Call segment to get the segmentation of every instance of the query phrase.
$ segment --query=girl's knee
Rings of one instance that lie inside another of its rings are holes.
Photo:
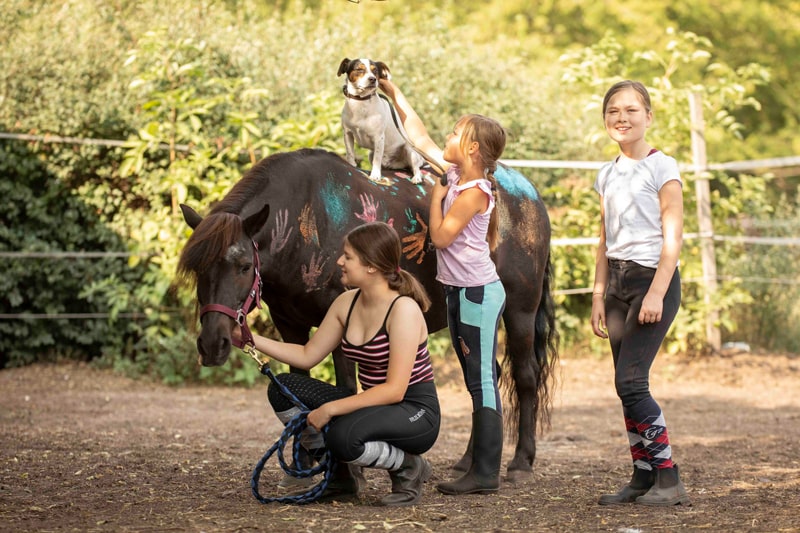
[[[271,382],[269,383],[267,393],[268,401],[275,412],[282,412],[294,407],[294,404],[289,400],[275,383]]]
[[[331,424],[325,436],[325,442],[326,446],[337,459],[348,462],[357,459],[363,452],[363,444],[354,440],[347,430],[337,430],[337,424]]]
[[[615,386],[617,395],[625,407],[629,407],[649,397],[650,398],[649,383],[639,381],[623,380],[615,380]]]

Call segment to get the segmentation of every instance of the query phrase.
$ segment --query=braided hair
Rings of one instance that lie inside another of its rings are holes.
[[[461,117],[458,122],[463,124],[461,143],[461,149],[466,153],[466,147],[473,142],[478,142],[478,155],[484,169],[484,176],[491,184],[492,195],[495,202],[495,209],[491,212],[489,227],[487,233],[487,240],[492,251],[496,249],[499,239],[498,207],[499,197],[497,191],[497,183],[494,174],[497,167],[497,162],[505,149],[507,133],[500,123],[493,119],[479,114],[469,114]]]

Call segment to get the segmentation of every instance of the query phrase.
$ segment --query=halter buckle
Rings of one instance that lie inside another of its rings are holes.
[[[268,365],[268,361],[263,361],[261,360],[257,351],[252,343],[249,343],[242,348],[244,352],[252,358],[258,365],[260,371],[266,366]]]

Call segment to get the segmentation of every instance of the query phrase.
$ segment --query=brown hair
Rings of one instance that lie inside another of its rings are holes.
[[[641,82],[630,80],[625,80],[618,82],[608,89],[604,97],[602,107],[602,115],[605,116],[608,104],[611,98],[617,93],[625,89],[632,88],[638,93],[647,112],[651,112],[651,103],[650,96],[645,86]]]
[[[495,207],[491,213],[489,227],[487,233],[487,240],[493,252],[499,241],[498,220],[498,202],[497,185],[494,173],[497,167],[497,162],[504,150],[506,142],[506,132],[500,123],[493,119],[479,114],[469,114],[461,117],[458,122],[463,125],[460,147],[465,154],[469,143],[478,142],[478,154],[487,178],[491,184]]]
[[[399,263],[402,254],[400,238],[394,228],[383,222],[371,222],[359,226],[350,231],[345,237],[345,241],[359,257],[362,263],[375,269],[382,274],[387,281],[390,288],[397,291],[403,296],[408,296],[415,300],[424,313],[430,306],[430,300],[423,286],[412,274],[400,268]]]

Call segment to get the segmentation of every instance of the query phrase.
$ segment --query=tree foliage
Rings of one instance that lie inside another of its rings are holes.
[[[284,1],[120,2],[0,0],[0,124],[5,131],[126,140],[125,148],[2,141],[3,245],[8,250],[125,250],[133,253],[127,266],[117,259],[96,263],[42,261],[42,276],[33,276],[27,259],[11,264],[4,288],[6,310],[39,310],[35,295],[42,291],[62,302],[48,309],[102,310],[111,313],[111,321],[36,323],[1,321],[3,354],[20,365],[45,352],[90,357],[105,353],[104,362],[132,373],[157,375],[169,382],[198,379],[252,383],[254,366],[236,355],[233,374],[194,367],[193,295],[176,293],[171,285],[178,254],[189,233],[175,206],[185,201],[201,210],[221,198],[252,163],[273,152],[315,145],[341,153],[341,85],[335,70],[344,57],[367,56],[385,61],[436,139],[441,141],[462,112],[478,112],[496,117],[509,129],[508,159],[604,160],[612,151],[599,118],[598,102],[610,81],[623,77],[641,78],[652,90],[657,115],[650,141],[685,163],[690,158],[687,92],[703,92],[710,159],[723,160],[760,148],[759,156],[786,155],[785,128],[796,126],[795,108],[782,91],[797,87],[793,69],[774,64],[767,51],[797,56],[796,4],[775,2],[765,14],[740,1],[718,6],[709,0],[692,12],[646,0],[622,3],[421,0],[352,3],[345,0]],[[546,198],[557,237],[595,237],[599,218],[592,173],[561,169],[526,172]],[[773,193],[761,176],[712,175],[715,223],[721,228],[748,215],[757,221],[772,213],[796,221],[796,193],[790,184]],[[720,299],[725,329],[761,338],[779,312],[764,308],[761,328],[743,328],[738,304],[758,297],[785,306],[787,300],[732,279]],[[591,247],[554,247],[558,288],[588,287],[594,272]],[[560,297],[559,325],[569,343],[585,342],[588,301],[580,296]],[[672,339],[675,350],[701,346],[702,298],[690,287],[679,331]],[[786,32],[769,33],[770,43],[752,46],[753,34],[729,33],[708,20],[730,21],[743,16],[734,28],[769,21]],[[683,274],[691,279],[700,270],[696,250],[688,244]],[[692,231],[693,195],[690,178],[686,190],[687,230]],[[56,294],[51,285],[36,285],[69,277]],[[37,241],[29,238],[52,231],[62,237]],[[134,321],[114,319],[124,312],[143,317]],[[258,324],[268,328],[268,314]]]

